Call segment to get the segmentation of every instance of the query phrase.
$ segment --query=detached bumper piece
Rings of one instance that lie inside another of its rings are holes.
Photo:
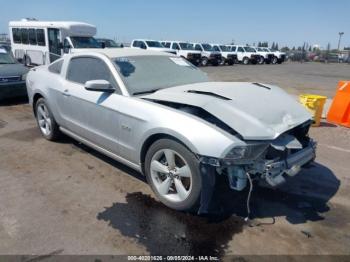
[[[285,182],[285,179],[284,175],[293,176],[297,174],[300,170],[302,166],[309,163],[315,159],[316,155],[316,144],[311,141],[309,146],[301,150],[287,156],[285,159],[276,161],[271,160],[265,162],[263,176],[268,183],[270,185],[275,187]]]

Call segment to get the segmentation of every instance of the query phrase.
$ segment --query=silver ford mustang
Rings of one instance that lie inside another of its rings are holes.
[[[36,67],[30,71],[27,77],[27,90],[41,134],[48,140],[56,140],[61,132],[143,173],[155,194],[166,206],[179,210],[188,210],[199,209],[199,213],[208,213],[208,208],[217,176],[227,176],[230,187],[234,190],[241,191],[253,180],[265,181],[272,186],[277,186],[285,182],[286,178],[297,174],[303,166],[315,159],[315,144],[307,134],[312,120],[310,114],[292,98],[278,87],[259,83],[210,82],[203,72],[185,60],[171,54],[126,48],[89,50],[67,55],[47,66]]]

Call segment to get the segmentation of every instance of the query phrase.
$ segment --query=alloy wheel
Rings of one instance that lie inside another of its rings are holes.
[[[50,117],[48,109],[45,104],[39,104],[38,108],[37,109],[37,117],[39,126],[42,133],[46,136],[50,135],[50,134],[52,130],[52,121]]]
[[[183,201],[190,195],[192,188],[192,174],[189,166],[185,159],[181,155],[175,151],[170,149],[163,149],[156,152],[152,158],[150,168],[151,178],[156,189],[159,194],[166,199],[174,203],[178,203]]]

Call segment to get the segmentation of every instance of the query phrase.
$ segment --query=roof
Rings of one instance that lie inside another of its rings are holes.
[[[104,49],[74,49],[74,54],[78,53],[80,54],[85,53],[83,54],[99,53],[103,54],[111,58],[119,57],[132,56],[176,56],[170,53],[155,51],[147,50],[135,48],[118,48],[114,49],[106,48]]]
[[[9,24],[10,27],[15,26],[19,26],[38,27],[48,27],[53,26],[63,28],[70,29],[71,26],[79,26],[94,27],[95,29],[95,26],[87,23],[74,21],[43,21],[33,20],[35,21],[29,20],[25,20],[21,21],[10,21]]]

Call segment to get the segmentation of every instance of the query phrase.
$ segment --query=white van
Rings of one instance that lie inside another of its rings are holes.
[[[175,52],[169,48],[164,47],[160,42],[156,40],[142,39],[134,39],[132,42],[130,47],[132,48],[145,49],[155,51],[166,52],[176,54],[176,52]]]
[[[59,22],[41,21],[30,19],[23,19],[20,21],[10,21],[9,26],[11,45],[14,57],[26,65],[40,65],[50,63],[61,57],[64,53],[68,53],[75,49],[86,48],[100,48],[101,46],[93,37],[96,33],[96,27],[87,23],[63,21]]]

